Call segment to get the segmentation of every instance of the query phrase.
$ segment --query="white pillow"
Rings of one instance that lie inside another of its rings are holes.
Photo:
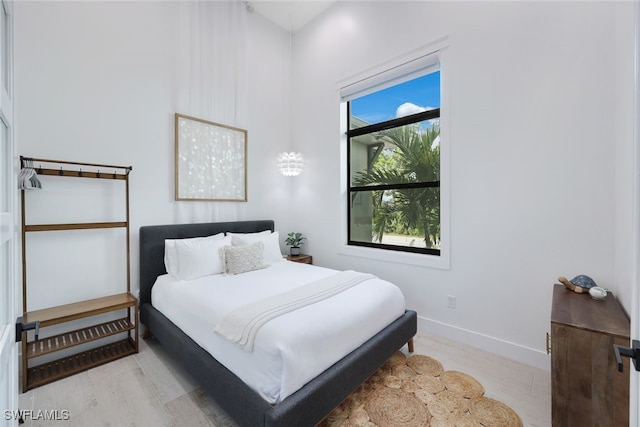
[[[223,232],[217,235],[201,238],[181,239],[165,240],[165,266],[168,273],[180,280],[190,280],[209,275],[222,273],[224,269],[222,261],[221,252],[222,247],[230,244],[230,238],[224,236]]]
[[[250,238],[258,238],[262,236],[266,236],[272,234],[271,230],[265,230],[265,231],[250,233],[240,233],[228,232],[227,231],[226,236],[236,236]]]
[[[278,231],[273,232],[267,231],[268,232],[240,234],[228,233],[231,237],[232,245],[235,246],[246,245],[257,242],[262,242],[264,246],[264,261],[268,263],[279,262],[284,259],[280,250],[279,235]]]
[[[194,242],[200,242],[208,240],[213,240],[224,239],[225,235],[224,233],[219,233],[214,235],[204,237],[200,237],[183,239],[165,239],[165,253],[164,257],[165,267],[167,272],[172,274],[177,272],[178,266],[177,251],[176,253],[175,242],[185,242],[189,241]]]
[[[263,261],[263,257],[264,247],[263,243],[258,241],[248,245],[234,246],[225,246],[222,250],[223,254],[224,272],[232,275],[260,269],[267,267]]]

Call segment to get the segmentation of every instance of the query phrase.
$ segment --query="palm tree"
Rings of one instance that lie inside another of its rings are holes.
[[[417,123],[378,132],[376,141],[385,143],[385,154],[381,155],[367,171],[356,174],[354,184],[358,186],[395,185],[439,182],[440,168],[439,124],[434,124],[429,128],[422,130]],[[435,187],[422,186],[406,188],[373,190],[373,232],[375,240],[381,241],[384,234],[393,231],[405,234],[423,236],[426,248],[440,248],[440,195],[439,186]]]

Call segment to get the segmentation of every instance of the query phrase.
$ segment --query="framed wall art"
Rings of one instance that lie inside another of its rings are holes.
[[[175,199],[181,201],[224,201],[247,202],[247,134],[246,130],[175,113]]]

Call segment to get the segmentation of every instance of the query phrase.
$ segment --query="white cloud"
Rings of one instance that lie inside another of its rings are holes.
[[[412,103],[408,102],[402,104],[397,108],[396,113],[396,118],[403,117],[421,112],[432,109],[431,107],[422,107]]]

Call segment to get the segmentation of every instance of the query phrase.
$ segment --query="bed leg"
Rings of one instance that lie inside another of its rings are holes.
[[[147,339],[151,337],[151,334],[149,328],[145,325],[144,325],[142,337],[143,339]]]
[[[408,347],[408,351],[411,353],[415,352],[414,351],[414,342],[412,337],[407,343]]]

